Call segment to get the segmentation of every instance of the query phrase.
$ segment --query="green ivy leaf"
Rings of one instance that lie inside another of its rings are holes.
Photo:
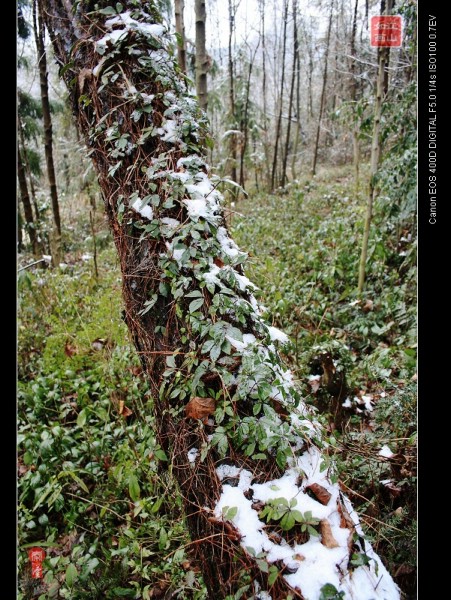
[[[77,426],[82,427],[85,425],[87,418],[87,413],[86,409],[82,409],[78,415],[77,418]]]
[[[116,14],[116,10],[111,6],[108,6],[104,8],[99,10],[98,12],[103,15],[108,15],[106,16],[114,15]]]
[[[145,315],[156,303],[158,299],[158,295],[157,294],[153,294],[151,299],[145,302],[144,304],[145,308],[138,312],[141,316]]]
[[[78,571],[76,567],[73,563],[70,563],[67,568],[66,570],[65,577],[65,581],[68,586],[71,587],[73,586],[75,582],[78,577]]]
[[[262,572],[267,573],[269,572],[269,566],[267,561],[262,559],[257,559],[256,562],[259,568]]]
[[[137,475],[131,474],[129,477],[129,486],[128,484],[130,497],[135,503],[140,497],[140,488],[138,480],[136,476]]]
[[[203,298],[203,295],[201,291],[199,290],[194,290],[185,295],[185,297],[190,298]]]
[[[276,566],[272,564],[269,568],[268,584],[270,587],[273,586],[279,574],[279,572]]]
[[[235,507],[224,506],[222,509],[223,517],[228,520],[233,520],[233,518],[237,515],[238,509],[239,508]]]
[[[204,301],[203,296],[202,298],[198,298],[192,301],[189,306],[189,312],[192,313],[193,313],[203,305]]]
[[[162,461],[168,461],[168,458],[165,452],[161,449],[157,449],[154,453],[157,458]]]

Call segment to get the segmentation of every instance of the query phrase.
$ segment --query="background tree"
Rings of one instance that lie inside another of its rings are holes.
[[[366,211],[361,255],[359,267],[358,288],[360,294],[363,290],[368,250],[368,244],[373,211],[374,198],[377,185],[377,176],[381,153],[381,125],[382,105],[388,92],[388,67],[390,52],[390,47],[378,48],[378,71],[376,83],[376,87],[373,122],[373,129],[371,151],[369,189],[367,199]],[[394,4],[393,0],[381,0],[381,14],[390,15]]]
[[[47,66],[47,60],[44,39],[44,28],[42,16],[42,10],[38,0],[33,0],[33,25],[38,58],[40,87],[44,130],[44,144],[48,181],[50,190],[51,202],[55,231],[53,253],[54,251],[56,261],[60,252],[61,236],[61,222],[56,179],[53,151],[53,142],[52,123],[49,94]]]
[[[195,0],[196,30],[196,89],[200,107],[205,111],[207,110],[208,102],[207,82],[208,60],[208,56],[206,52],[206,42],[205,35],[206,19],[205,0]]]
[[[186,64],[186,41],[185,36],[184,13],[184,0],[174,0],[175,17],[176,31],[178,35],[177,44],[178,61],[181,71],[185,74],[187,73]]]

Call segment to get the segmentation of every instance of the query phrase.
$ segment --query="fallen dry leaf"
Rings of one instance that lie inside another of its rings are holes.
[[[331,494],[324,487],[316,483],[313,483],[305,488],[308,489],[313,493],[315,497],[321,504],[326,505],[330,502]]]
[[[325,547],[330,548],[335,548],[339,546],[338,542],[337,542],[332,533],[331,526],[327,519],[320,520],[321,542]]]
[[[337,504],[338,511],[340,515],[340,528],[346,528],[350,530],[350,533],[348,537],[347,543],[349,551],[353,550],[352,549],[353,543],[353,535],[355,528],[354,524],[348,512],[343,503],[339,500]]]
[[[369,298],[363,306],[362,309],[364,312],[368,312],[374,309],[374,304],[372,300],[370,299]]]
[[[215,257],[214,259],[214,263],[217,267],[221,268],[223,267],[225,263],[218,257]]]
[[[185,407],[185,413],[187,418],[202,419],[204,423],[208,420],[208,416],[214,414],[216,407],[216,403],[214,399],[210,398],[193,397],[188,403]]]
[[[119,414],[124,417],[127,417],[133,414],[133,413],[129,408],[125,406],[125,404],[124,400],[120,400],[119,403]]]
[[[298,553],[293,556],[294,559],[300,561],[304,561],[306,557],[301,554]]]
[[[65,352],[66,356],[71,357],[75,354],[77,353],[77,351],[76,347],[72,345],[68,342],[66,342],[64,350],[64,354]]]

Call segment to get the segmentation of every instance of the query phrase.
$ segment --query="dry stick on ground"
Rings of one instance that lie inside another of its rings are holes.
[[[303,402],[274,345],[285,341],[283,333],[266,325],[252,292],[253,286],[242,274],[244,255],[231,240],[224,225],[220,194],[211,180],[197,141],[207,135],[203,114],[178,75],[168,51],[170,42],[154,4],[123,0],[120,15],[101,14],[92,2],[78,3],[75,13],[67,0],[45,0],[45,20],[68,87],[78,126],[84,136],[95,166],[122,271],[125,319],[153,393],[158,440],[168,455],[183,498],[194,558],[198,559],[210,598],[218,599],[237,594],[242,598],[294,598],[319,599],[323,585],[331,584],[353,600],[399,600],[397,588],[377,555],[363,538],[356,515],[333,475],[319,424]],[[300,521],[283,531],[276,514],[263,523],[261,508],[289,507],[288,511]],[[198,397],[209,409],[202,419],[191,418],[185,410],[189,400],[193,404]],[[321,521],[322,530],[331,534],[337,547],[329,547],[313,527]],[[370,559],[366,566],[350,567],[351,553],[364,554]],[[325,490],[326,501],[311,498],[312,483]],[[308,531],[302,530],[301,520],[313,522]],[[96,3],[101,10],[109,4],[106,0]],[[311,569],[319,559],[322,569]]]

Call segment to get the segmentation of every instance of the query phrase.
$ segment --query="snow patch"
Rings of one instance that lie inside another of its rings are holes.
[[[378,456],[380,456],[384,458],[388,458],[389,459],[395,456],[395,455],[391,450],[388,445],[383,445],[378,454]]]
[[[147,205],[143,206],[143,202],[139,197],[131,206],[133,210],[134,210],[142,216],[148,219],[148,220],[152,220],[153,218],[153,211],[151,206]]]
[[[193,464],[195,461],[199,453],[199,451],[196,447],[192,448],[188,451],[187,455],[189,462]]]
[[[284,332],[277,328],[272,326],[268,326],[270,337],[272,341],[278,341],[282,343],[283,344],[285,344],[289,342],[289,338],[288,337]]]

